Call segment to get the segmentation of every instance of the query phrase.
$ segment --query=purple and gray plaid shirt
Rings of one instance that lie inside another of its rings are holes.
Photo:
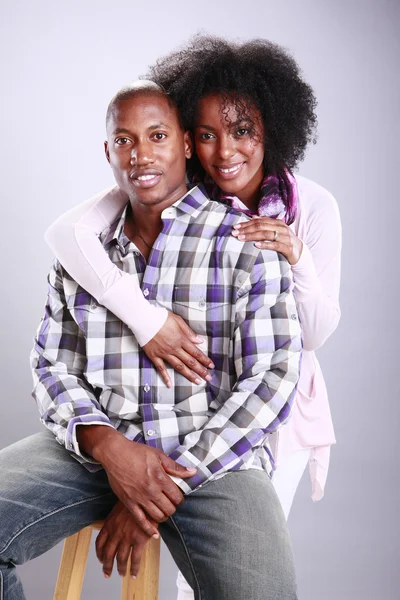
[[[114,427],[129,439],[159,448],[183,465],[197,467],[197,474],[188,480],[174,479],[185,493],[189,493],[205,482],[232,470],[256,468],[271,472],[271,462],[265,439],[288,417],[298,377],[301,342],[300,328],[294,299],[291,290],[291,271],[285,257],[272,251],[260,251],[251,243],[240,242],[231,235],[232,226],[247,218],[237,210],[209,200],[201,187],[196,187],[162,214],[163,228],[154,245],[147,263],[135,245],[123,233],[125,214],[100,238],[113,263],[137,279],[147,300],[181,316],[204,340],[201,347],[215,364],[211,383],[192,384],[176,371],[168,369],[174,386],[168,389],[127,326],[104,307],[100,305],[56,262],[49,275],[49,290],[44,318],[40,324],[31,357],[35,385],[33,394],[39,408],[42,421],[77,459],[89,469],[100,468],[91,459],[80,452],[76,437],[76,427],[80,424],[103,424]]]

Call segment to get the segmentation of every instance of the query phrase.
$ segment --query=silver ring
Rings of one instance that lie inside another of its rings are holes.
[[[276,242],[278,238],[278,234],[279,235],[277,230],[275,230],[274,233],[274,237],[273,241]]]

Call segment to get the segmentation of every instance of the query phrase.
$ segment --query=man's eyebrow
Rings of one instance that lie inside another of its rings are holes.
[[[166,128],[171,129],[171,128],[168,124],[160,122],[161,123],[159,123],[149,126],[148,130],[153,130],[162,128]]]
[[[129,130],[122,128],[115,128],[117,129],[113,130],[113,135],[120,134],[128,134],[130,133]]]
[[[151,131],[162,128],[171,129],[171,128],[172,127],[167,124],[161,122],[156,124],[148,126],[148,130]],[[123,134],[127,134],[129,135],[131,134],[130,130],[123,128],[117,128],[113,131],[113,135]]]

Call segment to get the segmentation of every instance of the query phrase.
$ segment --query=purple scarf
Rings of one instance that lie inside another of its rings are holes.
[[[292,224],[297,215],[298,209],[298,192],[296,180],[289,170],[285,169],[282,174],[274,174],[265,176],[261,186],[260,195],[260,200],[258,205],[257,214],[250,210],[243,204],[239,198],[224,193],[215,183],[212,178],[206,175],[204,179],[204,185],[209,196],[213,200],[228,204],[250,216],[255,214],[283,220],[288,225]]]

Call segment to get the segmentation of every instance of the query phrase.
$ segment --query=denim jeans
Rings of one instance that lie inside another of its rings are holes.
[[[275,492],[267,475],[262,471],[251,470],[228,474],[219,480],[208,483],[186,497],[185,501],[168,521],[160,525],[160,532],[178,566],[194,590],[196,600],[297,600],[292,552],[284,516]],[[0,451],[0,600],[24,600],[25,596],[15,566],[44,553],[66,537],[95,521],[105,518],[116,501],[104,471],[90,473],[61,447],[50,432],[44,431],[14,444]]]

